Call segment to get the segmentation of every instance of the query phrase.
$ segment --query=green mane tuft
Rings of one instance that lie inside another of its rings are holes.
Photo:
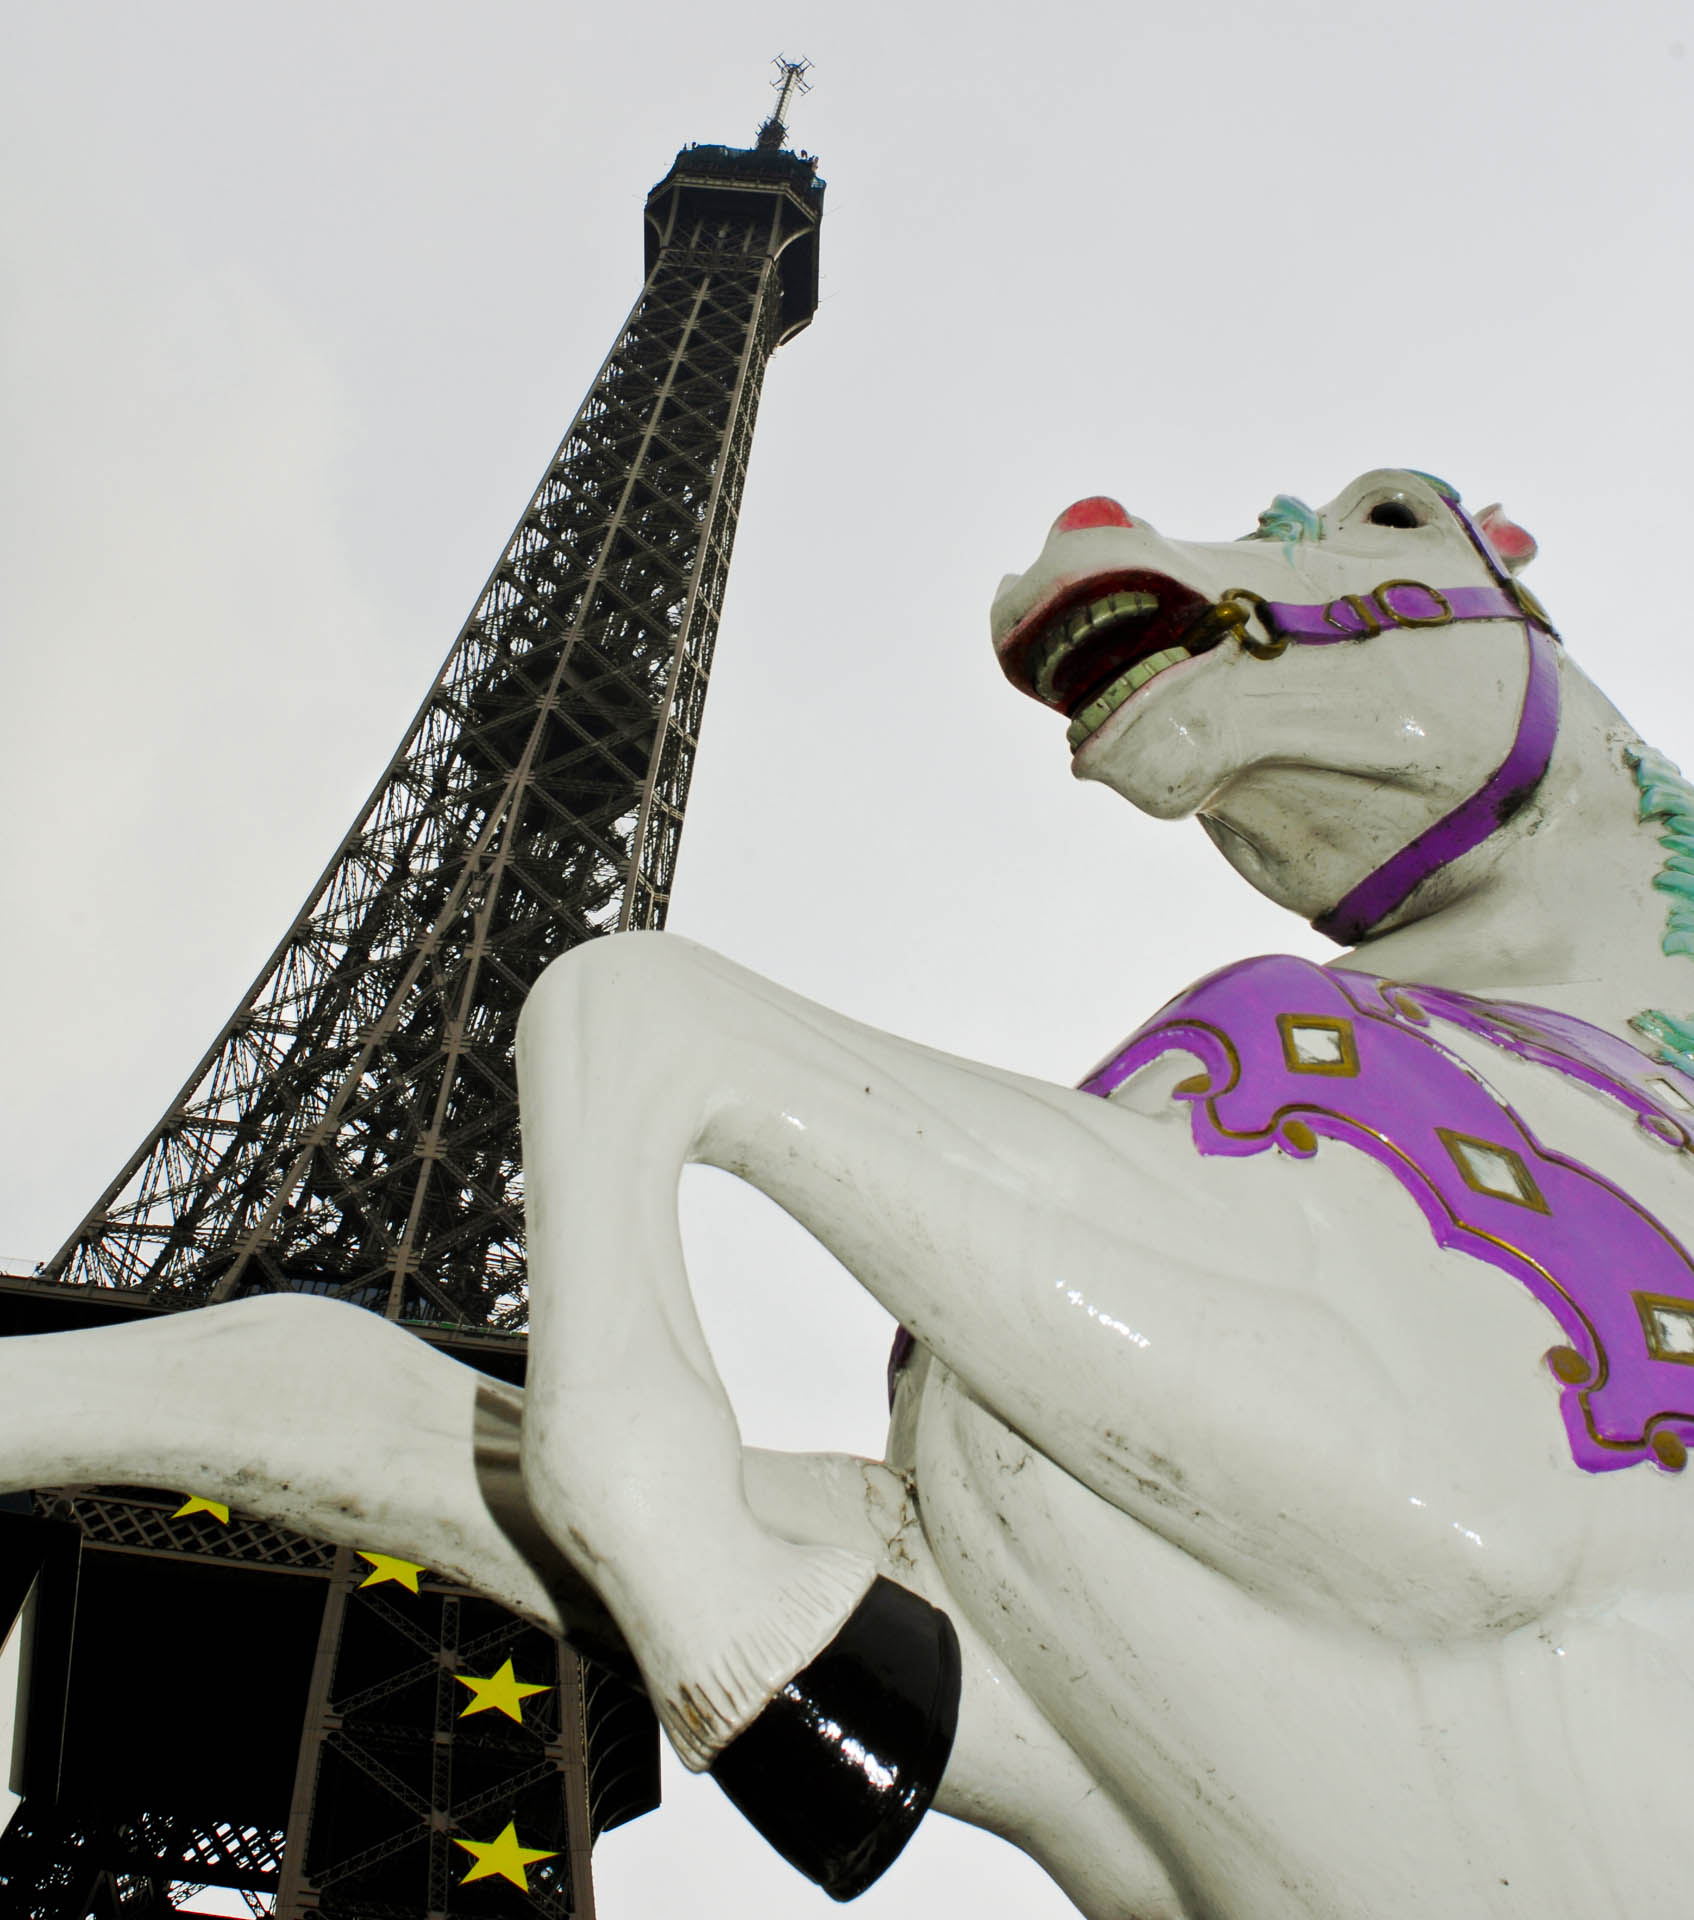
[[[1639,795],[1639,819],[1662,821],[1667,829],[1658,837],[1667,857],[1653,885],[1669,897],[1666,928],[1660,944],[1666,956],[1681,954],[1694,958],[1694,789],[1673,762],[1643,744],[1626,751],[1626,758],[1633,768]],[[1694,1074],[1694,1016],[1682,1017],[1651,1008],[1634,1016],[1629,1024],[1659,1047],[1658,1059]]]

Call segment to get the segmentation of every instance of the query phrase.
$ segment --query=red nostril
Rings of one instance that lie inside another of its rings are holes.
[[[1107,496],[1091,496],[1073,504],[1063,511],[1054,524],[1053,532],[1067,532],[1104,526],[1133,527],[1135,523],[1119,502]]]

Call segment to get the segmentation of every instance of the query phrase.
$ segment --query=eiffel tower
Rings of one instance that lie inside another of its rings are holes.
[[[646,276],[635,304],[396,754],[302,910],[160,1121],[37,1275],[0,1277],[0,1335],[111,1324],[277,1290],[314,1291],[382,1314],[471,1366],[521,1382],[527,1308],[513,1034],[525,991],[554,956],[602,933],[664,925],[763,375],[772,351],[812,319],[824,184],[785,130],[807,63],[780,60],[778,104],[749,147],[687,146],[645,200]],[[0,1839],[0,1907],[11,1920],[139,1920],[196,1910],[204,1888],[237,1889],[253,1914],[399,1920],[495,1915],[593,1916],[589,1850],[598,1833],[657,1804],[657,1729],[630,1664],[588,1659],[475,1595],[421,1573],[415,1594],[361,1557],[235,1514],[184,1513],[181,1489],[40,1488],[0,1516],[0,1574],[41,1565],[21,1801]],[[464,1719],[462,1674],[489,1676],[506,1659],[537,1691],[521,1712]],[[546,1860],[465,1883],[472,1853],[507,1824]]]

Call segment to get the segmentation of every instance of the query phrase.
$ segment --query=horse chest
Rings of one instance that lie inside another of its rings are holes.
[[[1345,1594],[1302,1607],[1274,1586],[1245,1586],[1116,1510],[1024,1444],[939,1366],[930,1365],[912,1429],[924,1527],[953,1597],[1054,1726],[1196,1889],[1194,1911],[1235,1917],[1493,1915],[1629,1915],[1676,1907],[1681,1891],[1660,1836],[1678,1821],[1678,1757],[1694,1697],[1694,1554],[1668,1478],[1644,1480],[1563,1472],[1592,1496],[1572,1563],[1581,1593],[1501,1631],[1445,1639],[1348,1618]]]
[[[1392,1356],[1394,1439],[1372,1450],[1341,1424],[1324,1430],[1322,1382],[1297,1390],[1298,1342],[1266,1352],[1291,1385],[1262,1431],[1262,1456],[1307,1463],[1323,1497],[1303,1507],[1249,1458],[1224,1495],[1192,1496],[1181,1458],[1158,1460],[1159,1498],[1109,1498],[1035,1451],[939,1364],[927,1363],[907,1387],[924,1526],[955,1600],[1097,1778],[1112,1785],[1199,1890],[1194,1910],[1232,1915],[1637,1914],[1681,1899],[1662,1833],[1679,1819],[1674,1782],[1694,1691],[1694,1549],[1679,1440],[1691,1427],[1676,1301],[1694,1294],[1675,1274],[1694,1229],[1694,1165],[1676,1128],[1606,1086],[1442,1014],[1434,1098],[1464,1103],[1448,1133],[1474,1145],[1463,1194],[1359,1147],[1376,1114],[1357,1091],[1363,1049],[1345,1014],[1305,1006],[1313,1060],[1356,1070],[1316,1075],[1303,1112],[1329,1136],[1270,1153],[1239,1105],[1213,1115],[1214,1137],[1245,1146],[1213,1154],[1195,1123],[1196,1192],[1224,1181],[1249,1215],[1261,1183],[1307,1181],[1312,1219],[1330,1226],[1314,1281],[1370,1353]],[[1208,1057],[1192,1023],[1176,1044],[1208,1067],[1180,1093],[1252,1090],[1251,1059],[1237,1029]],[[1558,1208],[1599,1192],[1613,1231],[1558,1237]],[[1501,1257],[1486,1200],[1534,1219],[1511,1243],[1522,1264]],[[1267,1134],[1292,1132],[1286,1088],[1271,1088]],[[1134,1436],[1133,1404],[1111,1409],[1112,1430]],[[1586,1371],[1558,1360],[1581,1340]],[[1273,1029],[1289,1063],[1288,1019]]]

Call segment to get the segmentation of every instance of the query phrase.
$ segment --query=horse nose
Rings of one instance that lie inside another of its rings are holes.
[[[1132,527],[1136,524],[1119,502],[1107,496],[1092,496],[1073,503],[1059,515],[1053,526],[1052,532],[1067,532],[1099,527]]]

